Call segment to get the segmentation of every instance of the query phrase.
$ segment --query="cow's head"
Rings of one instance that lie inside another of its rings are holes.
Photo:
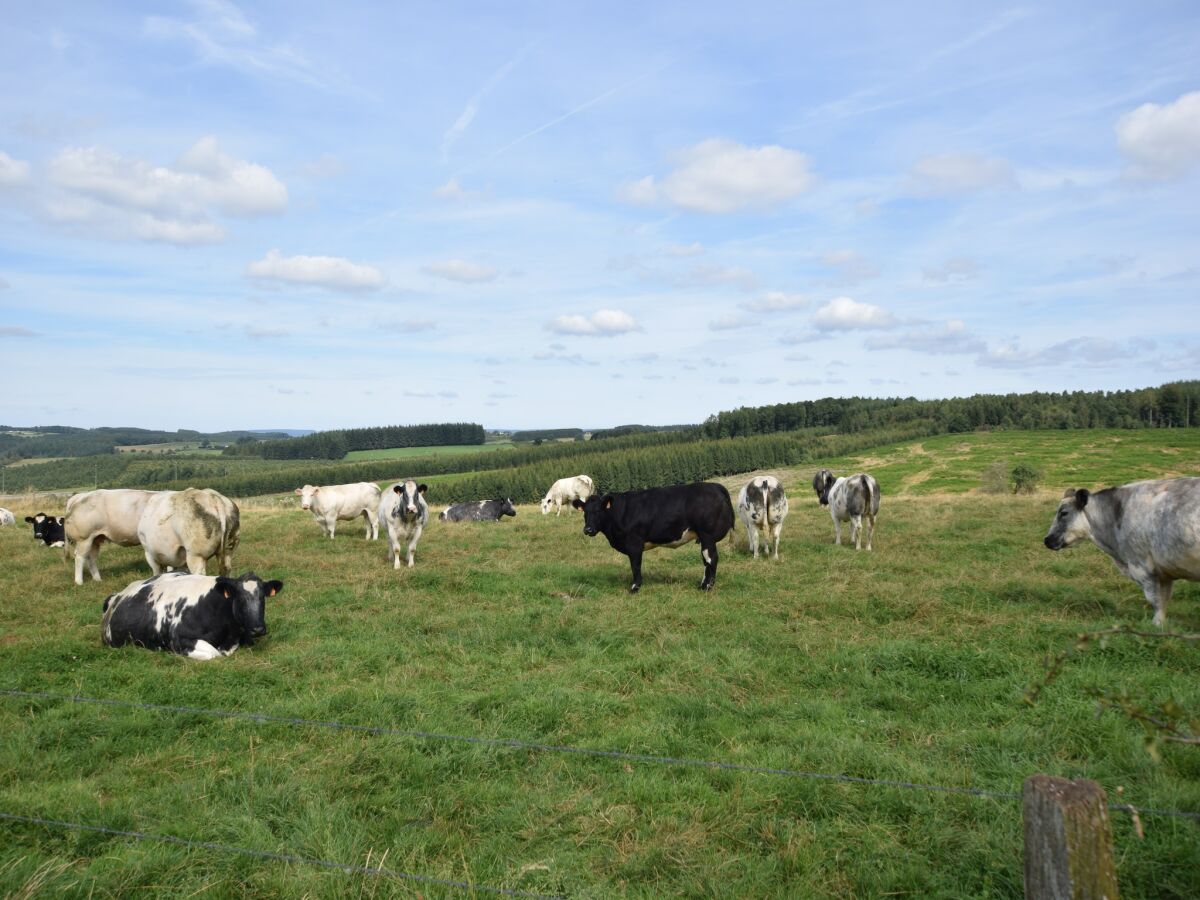
[[[500,514],[501,517],[506,515],[515,517],[517,513],[513,504],[510,498],[506,498],[497,502],[501,503]]]
[[[1052,550],[1059,550],[1091,537],[1091,528],[1085,511],[1090,495],[1086,489],[1072,489],[1065,492],[1049,531],[1044,540],[1045,546]]]
[[[548,494],[541,500],[540,505],[541,512],[544,516],[550,511],[552,504],[552,497]]]
[[[284,584],[277,580],[265,582],[252,572],[248,572],[238,578],[220,577],[216,578],[216,586],[226,600],[231,603],[233,616],[241,631],[241,643],[249,646],[254,640],[267,634],[267,627],[265,621],[265,600],[280,593]]]
[[[418,515],[422,496],[427,490],[427,485],[423,484],[419,485],[409,480],[393,486],[393,491],[399,496],[399,503],[396,510],[397,514],[403,517],[410,517]]]
[[[35,540],[43,540],[43,529],[46,522],[53,517],[48,517],[45,513],[39,512],[32,516],[28,516],[24,517],[24,521],[28,524],[32,525],[32,535]]]
[[[320,487],[305,484],[302,488],[295,489],[295,493],[301,497],[300,505],[302,510],[310,510],[315,497],[320,491]]]
[[[820,505],[824,506],[828,506],[829,502],[829,492],[833,486],[836,480],[832,473],[827,469],[821,469],[815,475],[813,481],[813,487],[818,497]]]
[[[605,530],[608,523],[613,503],[613,494],[606,494],[602,496],[594,495],[585,500],[577,498],[572,501],[572,506],[582,511],[584,518],[583,532],[590,537]]]

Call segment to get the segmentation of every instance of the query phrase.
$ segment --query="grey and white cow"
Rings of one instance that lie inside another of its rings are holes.
[[[463,521],[499,521],[504,515],[516,517],[517,513],[510,498],[468,502],[451,505],[439,514],[439,520],[456,522]]]
[[[301,497],[301,509],[310,511],[328,538],[334,539],[338,520],[353,520],[361,515],[366,523],[365,537],[369,540],[378,539],[378,521],[377,517],[381,494],[380,488],[372,481],[352,484],[316,486],[306,484],[294,492]]]
[[[813,478],[813,485],[822,506],[828,506],[835,528],[836,544],[841,545],[841,523],[849,521],[851,525],[850,539],[855,545],[856,550],[862,549],[863,517],[867,518],[866,535],[866,549],[871,552],[873,532],[880,505],[880,493],[877,481],[869,474],[861,473],[850,476],[836,477],[827,469],[820,469]]]
[[[759,534],[761,530],[765,556],[773,555],[775,559],[779,559],[779,546],[782,524],[788,513],[788,503],[783,487],[775,476],[766,475],[753,477],[739,492],[735,511],[746,527],[749,545],[754,558],[758,558]]]
[[[138,529],[141,517],[149,500],[159,492],[129,489],[99,489],[73,495],[67,502],[64,534],[67,548],[74,544],[75,584],[82,586],[85,563],[94,581],[101,579],[98,564],[99,550],[105,541],[122,546],[138,546],[140,542]]]
[[[1050,550],[1059,550],[1089,539],[1114,560],[1119,569],[1141,587],[1147,601],[1154,610],[1154,625],[1165,625],[1167,605],[1176,579],[1200,581],[1200,478],[1191,477],[1136,482],[1091,493],[1087,489],[1069,490],[1064,494],[1044,543]]]
[[[205,575],[207,561],[214,559],[218,562],[219,574],[226,577],[231,573],[233,554],[239,544],[240,526],[240,513],[236,503],[214,490],[188,488],[182,491],[156,493],[150,497],[138,522],[137,533],[152,573],[158,575],[166,568],[187,568],[191,574]]]
[[[0,507],[0,527],[5,526],[10,526],[15,525],[16,520],[14,514],[6,508]]]
[[[108,596],[103,605],[102,638],[105,644],[115,647],[130,643],[149,649],[170,651],[201,661],[232,654],[241,644],[248,646],[267,632],[264,614],[265,600],[279,593],[283,586],[282,581],[264,581],[253,573],[246,573],[237,579],[172,572],[133,582],[121,591]]]
[[[400,569],[401,545],[407,542],[407,567],[413,567],[415,550],[424,527],[428,522],[428,507],[424,497],[428,487],[424,484],[417,484],[410,479],[395,484],[383,493],[379,509],[379,520],[385,526],[388,539],[388,553],[393,562],[393,569]]]

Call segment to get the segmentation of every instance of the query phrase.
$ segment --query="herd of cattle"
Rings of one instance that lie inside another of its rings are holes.
[[[103,601],[102,637],[111,647],[129,643],[206,660],[225,655],[265,634],[264,601],[283,589],[281,581],[265,581],[253,573],[231,578],[233,555],[239,543],[239,509],[233,501],[213,490],[189,488],[181,491],[93,490],[70,497],[63,517],[40,513],[26,517],[36,539],[74,554],[74,582],[82,586],[84,566],[99,581],[98,555],[103,542],[142,547],[153,577],[135,582]],[[745,526],[750,550],[756,559],[761,538],[765,554],[778,559],[780,538],[789,505],[782,484],[773,476],[755,476],[741,488],[735,505],[724,485],[704,482],[598,495],[588,475],[556,480],[540,503],[543,515],[571,507],[582,510],[585,536],[603,534],[613,548],[629,557],[634,594],[642,587],[642,555],[649,549],[699,543],[705,571],[699,587],[709,590],[716,581],[719,542],[733,531],[735,513]],[[1174,580],[1200,580],[1200,477],[1137,482],[1096,492],[1074,490],[1066,492],[1043,544],[1053,551],[1090,539],[1144,590],[1156,624],[1162,627]],[[297,488],[302,509],[310,511],[328,538],[334,538],[337,522],[364,518],[367,540],[377,539],[381,521],[388,539],[388,560],[399,570],[403,551],[409,568],[429,516],[425,486],[406,479],[383,491],[372,483]],[[867,473],[838,478],[823,468],[812,479],[818,502],[829,509],[840,546],[843,523],[849,522],[851,542],[870,551],[880,503],[880,485]],[[510,498],[455,504],[438,516],[445,522],[497,520],[517,514]],[[0,507],[0,525],[15,524],[13,513]],[[216,560],[219,576],[206,575],[207,563]]]

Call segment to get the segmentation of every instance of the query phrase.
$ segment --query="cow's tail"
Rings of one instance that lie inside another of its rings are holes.
[[[764,478],[762,485],[764,504],[764,513],[768,532],[772,526],[771,518],[771,511],[772,505],[771,503],[770,488],[768,480]]]
[[[861,474],[860,478],[866,499],[866,506],[865,511],[868,516],[872,515],[873,501],[872,491],[869,478],[866,474]]]

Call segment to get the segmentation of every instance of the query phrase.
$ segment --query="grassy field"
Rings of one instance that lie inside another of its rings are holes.
[[[343,459],[350,461],[389,459],[401,459],[425,456],[456,456],[484,451],[509,449],[514,446],[512,441],[499,441],[476,445],[450,445],[349,451]]]
[[[1091,546],[1054,554],[1040,546],[1063,482],[1095,486],[1145,475],[1195,471],[1196,445],[1187,433],[1074,433],[953,436],[867,453],[885,496],[872,555],[832,545],[832,524],[811,496],[811,467],[783,473],[793,501],[779,562],[749,559],[743,533],[724,543],[716,590],[698,592],[701,565],[694,547],[648,553],[642,594],[627,595],[628,564],[601,540],[582,536],[580,516],[541,517],[534,506],[499,524],[430,522],[413,570],[394,572],[352,522],[330,543],[306,513],[246,502],[237,567],[286,581],[284,592],[267,606],[271,635],[254,648],[210,664],[99,644],[100,603],[107,592],[145,574],[139,550],[109,547],[100,556],[105,582],[73,588],[66,563],[18,529],[0,529],[0,687],[254,712],[462,736],[499,738],[1009,792],[1034,772],[1093,778],[1139,807],[1200,810],[1200,749],[1169,746],[1158,763],[1146,753],[1140,728],[1115,714],[1097,716],[1083,689],[1098,684],[1200,708],[1200,647],[1116,641],[1075,661],[1035,708],[1021,703],[1022,690],[1078,631],[1149,620],[1140,591]],[[574,896],[1020,897],[1022,892],[1020,805],[1015,801],[453,742],[0,696],[0,811],[367,865],[498,888]],[[156,895],[458,896],[460,892],[223,853],[0,821],[0,893]],[[1125,815],[1113,814],[1118,868],[1123,897],[1200,897],[1200,829],[1194,821],[1145,815],[1141,839]],[[1046,470],[1048,489],[1038,496],[978,495],[979,474],[992,458],[1030,459]],[[1173,629],[1200,632],[1200,585],[1180,583],[1167,615]],[[836,470],[861,467],[857,458],[825,461]]]

